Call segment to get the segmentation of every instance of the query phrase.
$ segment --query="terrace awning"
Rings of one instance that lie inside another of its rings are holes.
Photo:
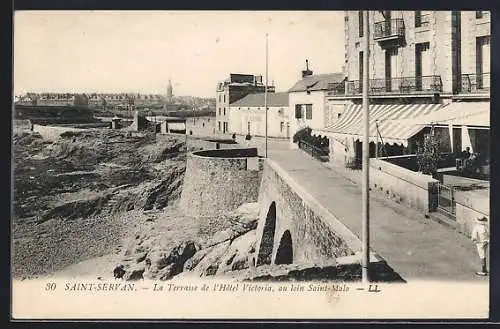
[[[437,112],[443,105],[439,104],[412,104],[410,105],[370,105],[369,112],[369,116],[370,120],[369,125],[369,140],[375,142],[377,139],[377,130],[376,126],[378,122],[378,130],[380,134],[379,142],[407,145],[408,139],[426,127],[414,119]],[[343,140],[347,137],[362,141],[363,137],[363,114],[362,105],[349,105],[344,112],[339,120],[332,125],[326,128],[313,130],[311,134],[339,138]]]
[[[422,116],[411,119],[402,120],[402,124],[446,125],[475,127],[490,128],[490,102],[454,102],[442,107],[439,111],[438,111]]]

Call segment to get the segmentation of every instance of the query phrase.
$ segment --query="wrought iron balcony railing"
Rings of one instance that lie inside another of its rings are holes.
[[[483,73],[481,74],[462,74],[461,79],[461,93],[490,93],[490,73]]]
[[[338,95],[345,95],[345,82],[340,82],[338,83],[328,83],[328,94],[329,96]]]
[[[374,40],[384,39],[391,38],[399,38],[404,37],[405,31],[404,20],[401,18],[395,18],[397,19],[392,19],[374,23]]]
[[[431,76],[420,76],[384,79],[369,79],[369,93],[372,95],[397,94],[407,94],[430,93],[435,93],[442,92],[442,84],[441,77],[436,75]],[[358,80],[347,82],[347,94],[351,95],[362,94],[362,81]]]

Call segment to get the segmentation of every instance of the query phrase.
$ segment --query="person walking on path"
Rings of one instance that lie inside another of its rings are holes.
[[[487,262],[487,258],[489,242],[489,233],[488,222],[487,218],[483,216],[477,219],[472,231],[471,236],[472,241],[476,244],[477,251],[481,262],[481,270],[475,273],[478,275],[484,276],[488,275]]]

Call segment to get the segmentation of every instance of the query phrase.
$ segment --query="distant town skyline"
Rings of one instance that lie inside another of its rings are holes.
[[[119,93],[166,94],[169,78],[172,82],[173,95],[187,95],[201,97],[214,97],[217,82],[226,79],[230,73],[245,73],[265,76],[265,34],[269,33],[269,83],[274,82],[277,91],[286,91],[298,80],[307,58],[315,74],[341,71],[344,60],[343,11],[318,12],[308,11],[253,12],[235,11],[177,11],[173,12],[159,11],[27,11],[14,13],[14,95],[30,92]]]

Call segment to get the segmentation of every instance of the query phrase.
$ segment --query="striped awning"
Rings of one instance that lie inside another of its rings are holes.
[[[440,104],[412,104],[410,105],[370,105],[369,110],[369,137],[370,141],[377,141],[377,131],[376,127],[378,122],[379,138],[379,142],[408,145],[408,139],[426,127],[410,120],[422,116],[428,115],[437,111],[443,106]],[[363,136],[363,114],[362,105],[348,105],[340,119],[330,126],[322,129],[313,130],[312,134],[335,137],[343,139],[351,137],[355,140],[362,140]]]
[[[461,126],[490,128],[490,102],[452,102],[450,104],[443,106],[439,110],[426,115],[411,119],[402,120],[404,125],[413,123],[420,124],[425,124]]]

